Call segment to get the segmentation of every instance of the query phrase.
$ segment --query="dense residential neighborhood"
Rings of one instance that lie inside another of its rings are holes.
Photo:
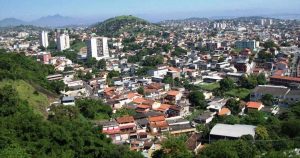
[[[127,150],[120,147],[124,145],[129,149],[124,157],[176,157],[220,157],[220,154],[230,151],[238,157],[288,157],[299,156],[300,128],[300,44],[299,21],[260,17],[249,17],[226,19],[216,19],[194,18],[182,20],[167,20],[155,24],[133,16],[120,16],[86,27],[45,28],[33,26],[0,27],[0,72],[1,104],[5,102],[6,92],[5,85],[11,84],[13,88],[22,83],[34,89],[34,93],[16,88],[17,93],[33,93],[33,101],[27,101],[26,105],[36,103],[35,97],[43,96],[46,101],[39,101],[37,107],[42,103],[47,104],[34,110],[35,114],[67,128],[68,125],[63,123],[64,119],[69,120],[83,120],[82,124],[91,124],[90,129],[100,135],[103,144],[80,153],[79,147],[76,152],[72,153],[70,157],[85,157],[80,154],[89,154],[108,143],[116,144],[111,148],[121,153]],[[39,157],[40,152],[30,149],[33,157]],[[60,146],[70,140],[55,140]],[[57,148],[53,152],[55,157],[61,157]],[[5,113],[0,110],[0,116],[9,117]],[[228,154],[223,157],[236,157]],[[105,148],[98,156],[105,153]],[[39,139],[29,136],[28,139]],[[21,100],[29,100],[30,96]],[[24,152],[30,151],[24,147]]]

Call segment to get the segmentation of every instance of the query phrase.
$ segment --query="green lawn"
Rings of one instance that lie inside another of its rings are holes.
[[[85,42],[76,42],[75,44],[71,45],[71,49],[73,49],[77,51],[78,51],[82,48],[86,46]]]
[[[204,90],[211,91],[212,91],[220,87],[219,83],[202,83],[204,84],[199,84],[200,88]]]
[[[36,91],[30,84],[22,80],[18,80],[14,81],[10,80],[5,80],[0,82],[0,87],[2,87],[6,85],[12,85],[12,87],[16,89],[19,94],[20,98],[24,100],[28,101],[29,105],[33,108],[35,112],[41,114],[45,115],[46,113],[46,108],[49,104],[49,101],[47,96],[46,95]]]
[[[234,89],[233,89],[227,92],[225,92],[225,95],[232,97],[237,97],[241,99],[245,99],[250,93],[250,90],[249,89],[241,88],[236,88]]]

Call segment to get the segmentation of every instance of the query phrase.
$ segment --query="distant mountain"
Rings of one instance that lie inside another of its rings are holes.
[[[26,23],[27,22],[14,18],[7,18],[5,19],[4,19],[0,21],[0,27],[17,26],[20,25],[25,25]]]
[[[131,16],[119,16],[105,20],[105,21],[95,24],[90,27],[91,29],[96,31],[96,34],[101,35],[107,36],[109,37],[117,35],[123,32],[132,32],[140,30],[143,26],[149,25],[153,25],[152,24],[145,20],[134,16],[129,15]]]
[[[42,27],[57,27],[74,26],[89,25],[96,22],[96,20],[90,20],[75,18],[63,16],[62,16],[58,14],[55,15],[47,16],[31,21],[24,21],[17,19],[13,18],[9,18],[1,20],[0,21],[0,27],[7,27],[23,25],[30,25]]]
[[[29,23],[32,25],[38,26],[55,27],[70,25],[78,24],[78,22],[79,20],[75,18],[68,17],[62,16],[57,14],[57,15],[42,17],[38,19],[31,22]]]

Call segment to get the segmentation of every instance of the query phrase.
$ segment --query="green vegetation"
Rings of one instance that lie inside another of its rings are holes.
[[[164,60],[163,56],[159,55],[154,55],[156,56],[147,56],[143,62],[142,65],[144,66],[148,66],[152,67],[157,66],[163,64],[163,60]]]
[[[189,94],[188,98],[191,104],[198,109],[205,109],[206,106],[205,97],[202,92],[198,91],[193,91]]]
[[[46,115],[46,109],[49,104],[50,104],[48,98],[45,94],[39,92],[33,87],[28,83],[22,80],[5,80],[0,82],[0,88],[10,85],[16,90],[19,95],[20,99],[25,100],[26,100],[36,114],[42,114]]]
[[[174,52],[170,53],[173,55],[171,56],[178,56],[176,57],[182,56],[187,54],[187,51],[186,50],[181,48],[182,47],[175,47],[175,48]]]
[[[108,19],[103,22],[97,24],[91,27],[96,29],[96,33],[99,35],[101,35],[111,37],[116,36],[124,32],[128,32],[132,33],[141,31],[141,28],[139,27],[135,27],[135,25],[149,25],[150,23],[142,19],[132,16],[116,16],[118,17]]]
[[[229,99],[226,103],[226,108],[227,106],[230,110],[232,114],[236,115],[240,113],[242,109],[242,107],[241,102],[235,99],[231,99],[233,98]]]
[[[71,49],[72,49],[78,52],[80,51],[80,49],[86,46],[86,43],[80,40],[76,40],[74,41],[73,41],[71,45]]]
[[[76,100],[76,105],[79,109],[80,113],[85,117],[91,119],[95,119],[99,120],[104,119],[109,119],[111,114],[112,114],[112,110],[110,106],[105,104],[100,100],[86,99]]]
[[[235,89],[235,86],[234,81],[230,78],[225,78],[223,79],[219,82],[220,86],[220,90],[225,91],[229,91],[233,89],[234,87]]]
[[[202,88],[201,89],[209,91],[212,91],[216,89],[220,88],[220,84],[218,82],[214,83],[206,83],[198,85]]]
[[[249,96],[250,92],[250,90],[245,88],[237,88],[233,89],[224,93],[226,96],[235,97],[245,100]]]
[[[0,89],[0,137],[0,157],[7,157],[11,158],[22,157],[81,157],[126,158],[141,158],[140,153],[129,151],[128,147],[113,145],[109,139],[99,132],[101,129],[94,127],[84,118],[80,117],[79,110],[76,106],[60,106],[52,107],[48,120],[44,120],[44,118],[36,114],[29,108],[29,104],[27,101],[20,99],[20,97],[16,90],[11,86],[5,86]]]
[[[193,158],[193,154],[187,148],[185,144],[186,139],[184,136],[178,137],[168,136],[168,137],[162,144],[162,149],[158,150],[155,151],[152,156],[154,158]]]
[[[63,90],[65,86],[62,82],[53,82],[46,80],[46,76],[54,73],[54,67],[50,65],[46,65],[39,63],[32,58],[26,56],[21,54],[11,53],[0,52],[0,80],[7,79],[18,80],[16,79],[28,81],[27,82],[29,83],[33,83],[37,84],[42,87],[56,93],[58,93],[62,90]]]
[[[138,51],[135,55],[131,56],[128,57],[128,62],[131,63],[137,63],[142,61],[145,56],[150,55],[157,54],[164,51],[166,51],[164,52],[168,51],[170,48],[171,50],[170,45],[166,44],[168,45],[158,45],[158,44],[153,48],[143,48],[143,49]],[[136,49],[135,47],[134,50]]]
[[[262,73],[258,75],[256,75],[252,74],[248,76],[243,76],[240,82],[240,86],[244,88],[251,89],[255,88],[258,85],[263,85],[267,83],[265,76],[265,75],[266,74]]]
[[[136,113],[135,109],[126,108],[122,108],[115,111],[117,112],[112,114],[112,118],[116,118],[124,116],[134,116]]]
[[[247,158],[255,157],[257,149],[255,147],[251,142],[242,140],[238,140],[236,141],[216,141],[204,148],[204,150],[199,153],[199,157],[208,158],[218,158],[223,157],[230,158],[249,157]]]

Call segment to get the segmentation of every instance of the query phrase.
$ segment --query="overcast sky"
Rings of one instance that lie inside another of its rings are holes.
[[[300,13],[300,0],[0,0],[1,4],[0,15],[0,19],[13,17],[25,20],[32,20],[44,16],[58,14],[65,16],[68,16],[82,18],[98,18],[103,19],[119,15],[136,15],[150,20],[173,19],[177,19],[189,17],[202,17],[225,16],[246,16],[257,15],[280,14],[296,14]]]

